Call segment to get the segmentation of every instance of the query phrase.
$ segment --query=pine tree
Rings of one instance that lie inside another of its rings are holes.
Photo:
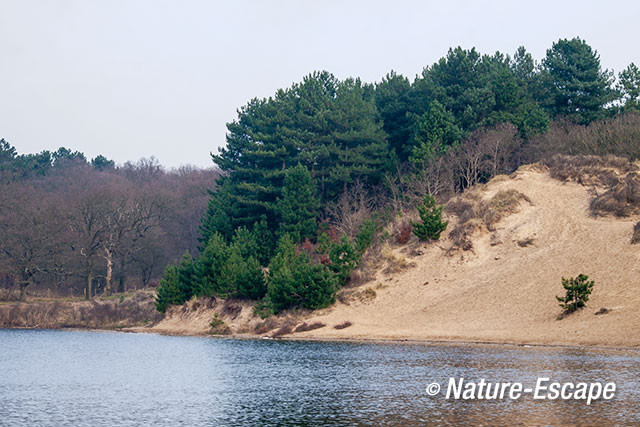
[[[224,237],[219,233],[215,232],[211,236],[198,261],[196,271],[198,286],[198,294],[202,296],[211,296],[218,295],[223,287],[220,281],[221,274],[227,263],[229,258],[229,249]]]
[[[320,264],[314,264],[304,252],[298,253],[292,239],[288,235],[284,235],[279,242],[277,251],[269,267],[267,296],[274,311],[278,312],[293,307],[301,307],[311,309],[323,308],[335,302],[335,297],[339,284],[337,276]]]
[[[308,238],[314,238],[316,233],[317,226],[316,219],[318,212],[318,204],[315,195],[316,189],[310,174],[306,168],[299,163],[297,166],[287,169],[285,173],[284,185],[282,189],[282,196],[278,199],[277,206],[277,211],[280,219],[279,232],[280,235],[287,233],[291,236],[296,243]]]
[[[623,111],[640,111],[640,69],[632,62],[628,67],[619,74],[618,90],[623,103],[622,107]]]
[[[547,53],[543,63],[543,76],[548,94],[543,101],[553,117],[562,116],[573,118],[578,122],[585,124],[606,115],[605,106],[615,98],[615,94],[611,87],[613,80],[612,73],[601,68],[599,55],[583,40],[577,37],[570,40],[566,39],[561,39],[554,43]]]
[[[448,222],[442,220],[442,212],[443,206],[437,206],[436,203],[435,198],[427,194],[424,199],[422,204],[417,207],[422,222],[412,222],[412,229],[414,234],[421,240],[438,240],[442,232],[446,229]]]
[[[564,297],[560,297],[556,296],[556,298],[559,302],[561,307],[568,313],[574,312],[576,310],[585,306],[593,289],[594,281],[589,281],[587,275],[579,274],[578,277],[566,279],[563,276],[562,281],[563,288],[567,291]]]

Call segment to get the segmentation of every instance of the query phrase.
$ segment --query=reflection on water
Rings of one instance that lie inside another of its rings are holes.
[[[159,336],[155,335],[65,331],[22,331],[0,330],[0,425],[120,425],[143,424],[170,425],[323,425],[416,425],[428,423],[447,425],[582,424],[603,425],[640,423],[639,397],[640,354],[632,351],[597,351],[573,349],[504,347],[494,346],[369,344],[217,339]],[[538,401],[527,395],[519,400],[485,401],[445,400],[444,391],[449,377],[463,377],[469,381],[518,382],[531,387],[541,375],[558,382],[583,381],[617,382],[616,398],[609,401],[595,401],[589,407],[582,401]],[[423,389],[435,380],[444,386],[440,396],[428,397]]]

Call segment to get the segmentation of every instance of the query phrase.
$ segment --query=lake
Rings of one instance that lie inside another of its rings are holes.
[[[37,330],[0,330],[0,425],[85,425],[89,426],[146,425],[416,425],[428,423],[443,425],[585,424],[602,425],[640,423],[640,353],[628,350],[613,351],[561,348],[426,344],[395,344],[221,339],[101,332]],[[519,382],[533,386],[540,375],[561,382],[597,381],[617,383],[617,390],[614,399],[593,401],[589,406],[584,401],[536,400],[527,395],[517,400],[446,400],[445,389],[449,377],[477,380]],[[442,384],[441,393],[431,398],[424,389],[433,381]]]

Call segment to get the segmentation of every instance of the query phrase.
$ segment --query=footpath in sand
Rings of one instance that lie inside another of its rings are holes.
[[[526,195],[531,201],[521,201],[517,211],[497,222],[493,233],[479,232],[473,236],[473,251],[446,252],[451,246],[447,230],[440,241],[419,247],[420,255],[410,257],[408,247],[393,250],[399,256],[404,256],[412,266],[399,273],[385,274],[381,264],[375,279],[356,288],[360,291],[371,288],[376,298],[346,303],[339,302],[328,308],[295,319],[296,324],[320,322],[326,326],[311,331],[288,333],[284,337],[294,339],[408,340],[481,342],[550,345],[574,345],[616,347],[640,347],[640,245],[630,245],[634,224],[639,218],[595,218],[589,214],[590,188],[574,183],[565,183],[551,178],[548,172],[532,167],[523,167],[511,177],[495,180],[484,187],[481,197],[489,199],[500,190],[514,189]],[[194,302],[198,306],[173,308],[164,320],[147,331],[180,334],[208,334],[213,313],[218,311],[235,336],[272,336],[273,332],[255,333],[261,319],[254,317],[248,304],[221,307],[204,307],[212,302]],[[596,282],[587,307],[561,320],[556,320],[561,310],[555,297],[564,294],[560,278],[576,276],[585,273]],[[350,321],[351,326],[339,330],[333,327]],[[602,307],[609,310],[607,314],[595,315]],[[521,246],[527,239],[531,244]]]

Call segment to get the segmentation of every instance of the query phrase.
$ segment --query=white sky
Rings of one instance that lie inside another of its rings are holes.
[[[310,1],[81,0],[0,0],[0,134],[23,153],[66,146],[92,157],[100,153],[120,163],[154,155],[169,168],[183,164],[211,166],[209,153],[225,143],[225,123],[235,119],[235,110],[253,97],[266,97],[314,70],[326,69],[339,77],[358,76],[367,81],[376,81],[393,69],[412,78],[445,54],[449,46],[476,47],[481,53],[512,53],[522,44],[539,60],[554,40],[579,35],[600,53],[603,66],[619,72],[632,61],[640,65],[640,2],[634,1],[388,1]]]

